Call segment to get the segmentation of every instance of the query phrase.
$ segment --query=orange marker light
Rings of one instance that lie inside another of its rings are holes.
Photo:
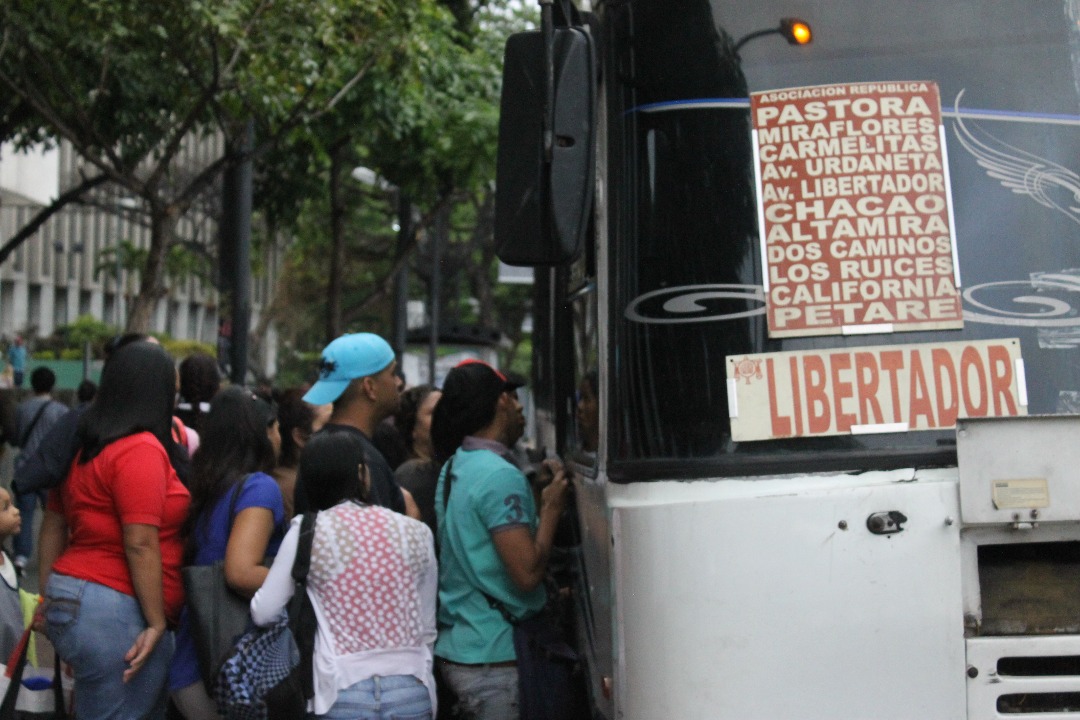
[[[808,45],[812,40],[812,32],[809,24],[798,18],[781,18],[779,27],[756,30],[741,37],[733,46],[736,53],[749,41],[766,36],[778,34],[783,36],[790,45]]]
[[[805,22],[797,18],[785,18],[781,20],[780,31],[790,44],[795,45],[804,45],[809,44],[812,40],[812,32],[810,26]]]

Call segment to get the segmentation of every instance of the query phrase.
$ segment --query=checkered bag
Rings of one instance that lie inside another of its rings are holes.
[[[219,708],[226,720],[268,720],[266,698],[271,689],[287,678],[300,661],[300,654],[291,630],[289,618],[283,613],[277,622],[268,627],[256,628],[244,634],[222,666],[215,689],[215,698]]]
[[[315,615],[306,591],[306,585],[316,513],[307,513],[303,517],[292,575],[295,587],[287,614],[283,613],[273,625],[255,628],[243,634],[222,665],[214,689],[214,696],[220,713],[225,720],[293,720],[304,716],[307,700],[314,694],[312,663],[314,640],[317,629]]]

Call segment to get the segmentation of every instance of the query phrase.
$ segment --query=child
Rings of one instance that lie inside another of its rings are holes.
[[[0,548],[0,623],[0,664],[5,663],[23,634],[24,623],[20,600],[18,577],[14,563],[6,551]],[[7,489],[0,487],[0,545],[20,531],[21,527],[20,513]]]

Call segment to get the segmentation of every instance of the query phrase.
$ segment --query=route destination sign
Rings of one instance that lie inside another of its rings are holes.
[[[958,418],[1027,415],[1026,385],[1018,338],[931,344],[895,345],[740,355],[727,357],[727,378],[732,440],[744,441],[798,437],[948,429],[954,427]]]
[[[962,328],[962,316],[940,102],[936,83],[912,81],[829,85],[759,92],[751,95],[763,260],[770,337],[785,337]]]

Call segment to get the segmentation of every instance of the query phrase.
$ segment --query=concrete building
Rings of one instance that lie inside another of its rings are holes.
[[[10,339],[17,333],[31,338],[47,336],[82,315],[89,315],[119,328],[126,325],[131,299],[137,291],[138,275],[123,268],[117,245],[144,248],[149,246],[150,228],[138,201],[110,187],[94,192],[92,204],[71,204],[56,214],[0,266],[0,339]],[[193,275],[167,278],[168,294],[159,301],[151,329],[177,338],[217,344],[219,294],[213,283],[216,275],[217,209],[220,199],[208,196],[208,201],[187,214],[180,222],[176,233],[186,246],[207,255],[208,278],[202,279]],[[57,149],[17,152],[9,145],[0,146],[0,246],[56,197],[82,179],[78,158],[65,143]],[[284,260],[280,248],[270,246],[256,262],[261,271],[252,278],[252,328],[258,324],[261,310],[270,299]],[[190,142],[177,162],[178,167],[202,168],[223,153],[219,137]],[[273,376],[276,370],[276,334],[271,326],[267,332],[259,362],[263,374]]]

